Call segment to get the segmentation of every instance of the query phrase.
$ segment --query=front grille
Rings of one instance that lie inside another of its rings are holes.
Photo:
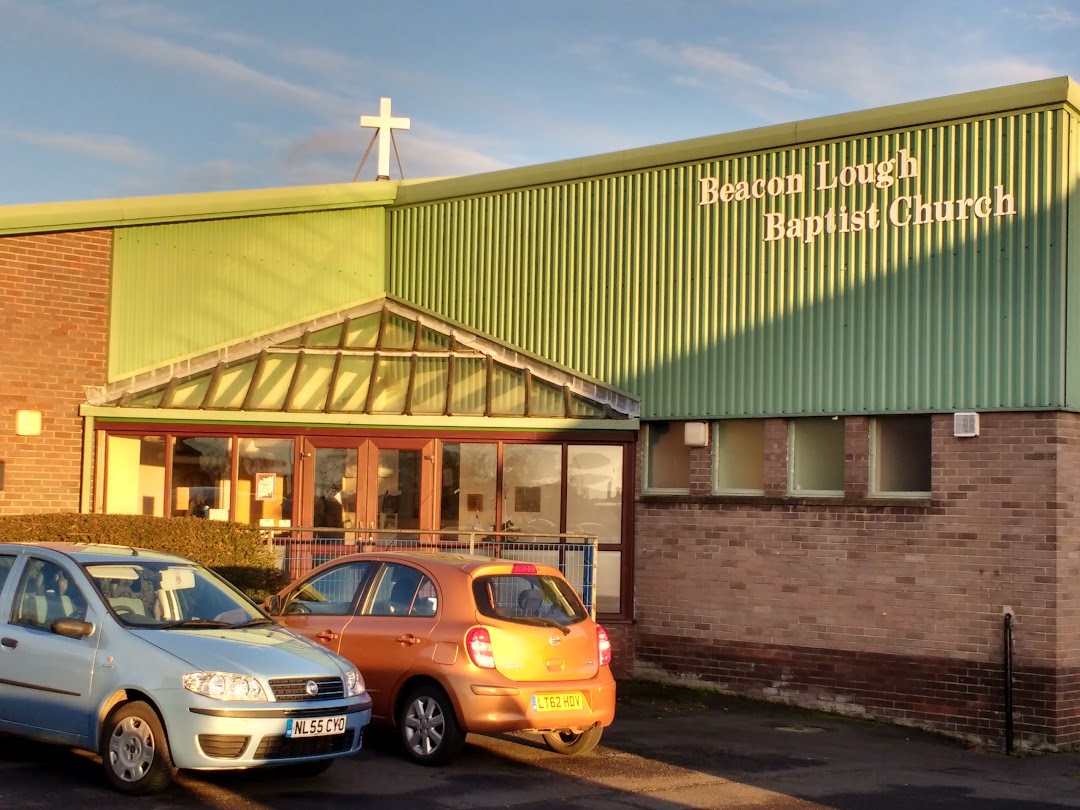
[[[274,696],[277,701],[337,700],[344,697],[344,686],[341,678],[332,677],[271,679],[270,684]],[[314,682],[318,687],[318,693],[313,696],[308,693],[307,686],[308,682]]]
[[[280,759],[311,756],[342,752],[352,750],[355,732],[349,731],[344,734],[318,737],[292,739],[282,735],[263,737],[254,755],[254,759]]]
[[[225,759],[237,759],[242,755],[250,739],[250,736],[232,735],[198,735],[198,742],[204,753],[209,757]]]

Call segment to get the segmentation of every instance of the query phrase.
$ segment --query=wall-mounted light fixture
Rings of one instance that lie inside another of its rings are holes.
[[[34,410],[18,410],[16,413],[16,435],[23,436],[35,436],[40,435],[42,428],[42,415],[40,411]]]

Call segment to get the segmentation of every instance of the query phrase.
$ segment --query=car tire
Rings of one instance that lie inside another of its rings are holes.
[[[172,781],[177,769],[173,764],[165,731],[154,709],[145,702],[135,701],[119,706],[111,712],[103,727],[99,751],[108,781],[118,791],[131,795],[143,795],[164,790]]]
[[[444,764],[459,753],[464,744],[465,736],[456,718],[452,704],[445,692],[437,686],[429,684],[414,689],[402,704],[397,720],[399,734],[407,757],[417,763],[431,766]]]
[[[597,724],[579,733],[566,730],[543,733],[544,743],[553,751],[561,755],[576,756],[586,754],[596,748],[603,734],[603,727]]]

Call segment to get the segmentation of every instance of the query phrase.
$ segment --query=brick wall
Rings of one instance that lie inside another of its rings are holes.
[[[735,691],[858,715],[916,724],[999,743],[1003,726],[1003,605],[1015,609],[1015,726],[1018,742],[1033,746],[1080,743],[1080,615],[1080,533],[1074,526],[1080,475],[1080,417],[1056,413],[982,414],[982,435],[969,439],[953,438],[951,414],[933,417],[931,498],[882,501],[868,498],[869,419],[846,419],[844,498],[828,499],[786,498],[787,440],[785,419],[766,422],[766,496],[742,500],[707,496],[705,449],[692,451],[690,497],[639,497],[636,507],[636,672],[681,678]]]
[[[82,420],[77,411],[84,398],[83,386],[105,384],[107,327],[111,249],[111,230],[0,237],[0,381],[0,460],[5,461],[5,486],[0,492],[0,514],[78,510],[80,498],[80,469],[82,450]],[[16,411],[33,409],[42,413],[42,433],[37,436],[15,436]]]

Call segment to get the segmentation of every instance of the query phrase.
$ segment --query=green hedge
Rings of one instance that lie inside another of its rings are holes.
[[[168,552],[192,559],[216,571],[258,603],[288,583],[288,576],[276,567],[272,551],[265,543],[258,528],[250,525],[206,520],[188,517],[162,518],[138,515],[116,515],[61,513],[0,516],[0,541],[60,541],[116,544]]]

